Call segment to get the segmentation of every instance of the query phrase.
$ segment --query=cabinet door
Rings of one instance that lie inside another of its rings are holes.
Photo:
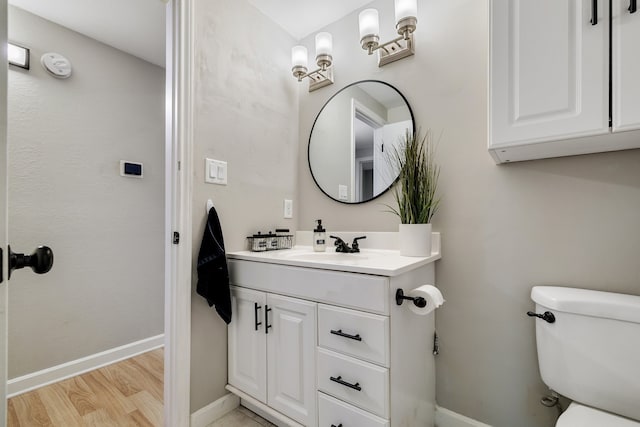
[[[267,343],[268,377],[268,402],[269,406],[306,426],[311,427],[317,425],[316,408],[315,358],[316,336],[316,304],[309,302],[291,298],[268,294],[267,299],[269,325]]]
[[[490,98],[489,149],[502,147],[609,133],[609,104],[608,71],[609,57],[609,9],[607,0],[597,0],[597,23],[593,26],[590,21],[593,17],[592,0],[492,0],[491,5],[490,73],[489,94]]]
[[[267,364],[265,324],[265,317],[266,293],[235,287],[231,287],[231,296],[233,319],[228,328],[228,383],[266,404],[267,400]]]
[[[613,120],[613,131],[620,131],[640,129],[640,10],[630,14],[630,0],[613,0],[612,7],[613,12],[612,19],[612,44]]]

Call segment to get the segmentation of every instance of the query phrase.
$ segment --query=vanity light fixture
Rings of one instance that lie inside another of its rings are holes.
[[[309,92],[334,83],[333,82],[332,51],[333,46],[332,41],[332,34],[325,32],[317,33],[315,38],[316,54],[316,63],[319,68],[311,72],[307,72],[308,54],[306,47],[301,45],[292,47],[292,72],[294,77],[300,82],[306,77],[310,78],[309,87]]]
[[[30,49],[10,43],[8,43],[8,52],[7,50],[9,64],[15,66],[28,70],[29,70],[30,66]]]
[[[360,41],[363,49],[367,51],[370,56],[374,51],[378,50],[378,63],[379,67],[415,54],[413,31],[415,31],[417,24],[417,0],[395,0],[395,10],[396,30],[400,36],[390,41],[380,44],[379,41],[379,18],[377,9],[365,9],[359,15],[359,21]]]

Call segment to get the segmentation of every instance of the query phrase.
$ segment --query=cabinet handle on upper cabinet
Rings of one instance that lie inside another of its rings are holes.
[[[330,333],[336,335],[354,340],[358,341],[362,341],[362,339],[360,335],[359,334],[353,335],[347,334],[341,331],[343,330],[340,329],[338,330],[330,330]]]
[[[262,325],[262,324],[263,323],[258,321],[259,317],[258,312],[262,307],[256,302],[255,304],[254,302],[254,316],[255,330],[257,331],[259,326]]]
[[[355,390],[360,391],[363,389],[359,386],[359,383],[353,384],[347,382],[343,380],[341,376],[337,376],[339,377],[330,377],[330,380],[337,383]]]
[[[265,305],[265,334],[268,334],[268,329],[272,327],[273,326],[269,324],[268,317],[268,313],[273,310],[267,306],[269,305]]]
[[[592,18],[590,22],[593,25],[597,25],[598,21],[598,15],[597,11],[598,9],[598,4],[597,0],[592,0]]]
[[[637,0],[630,0],[630,4],[628,10],[631,14],[635,13],[637,10]]]

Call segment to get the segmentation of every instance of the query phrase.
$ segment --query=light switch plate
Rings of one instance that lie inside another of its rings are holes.
[[[348,200],[348,187],[345,185],[339,185],[339,200]]]
[[[287,219],[293,218],[293,201],[288,199],[284,199],[284,218]]]
[[[223,185],[227,185],[227,162],[213,159],[205,158],[205,182],[214,184]]]

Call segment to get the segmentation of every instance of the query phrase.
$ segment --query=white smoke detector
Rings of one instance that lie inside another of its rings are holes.
[[[49,52],[42,55],[41,62],[44,68],[53,76],[58,78],[65,79],[71,76],[72,67],[70,61],[66,58],[60,54],[51,52]]]

